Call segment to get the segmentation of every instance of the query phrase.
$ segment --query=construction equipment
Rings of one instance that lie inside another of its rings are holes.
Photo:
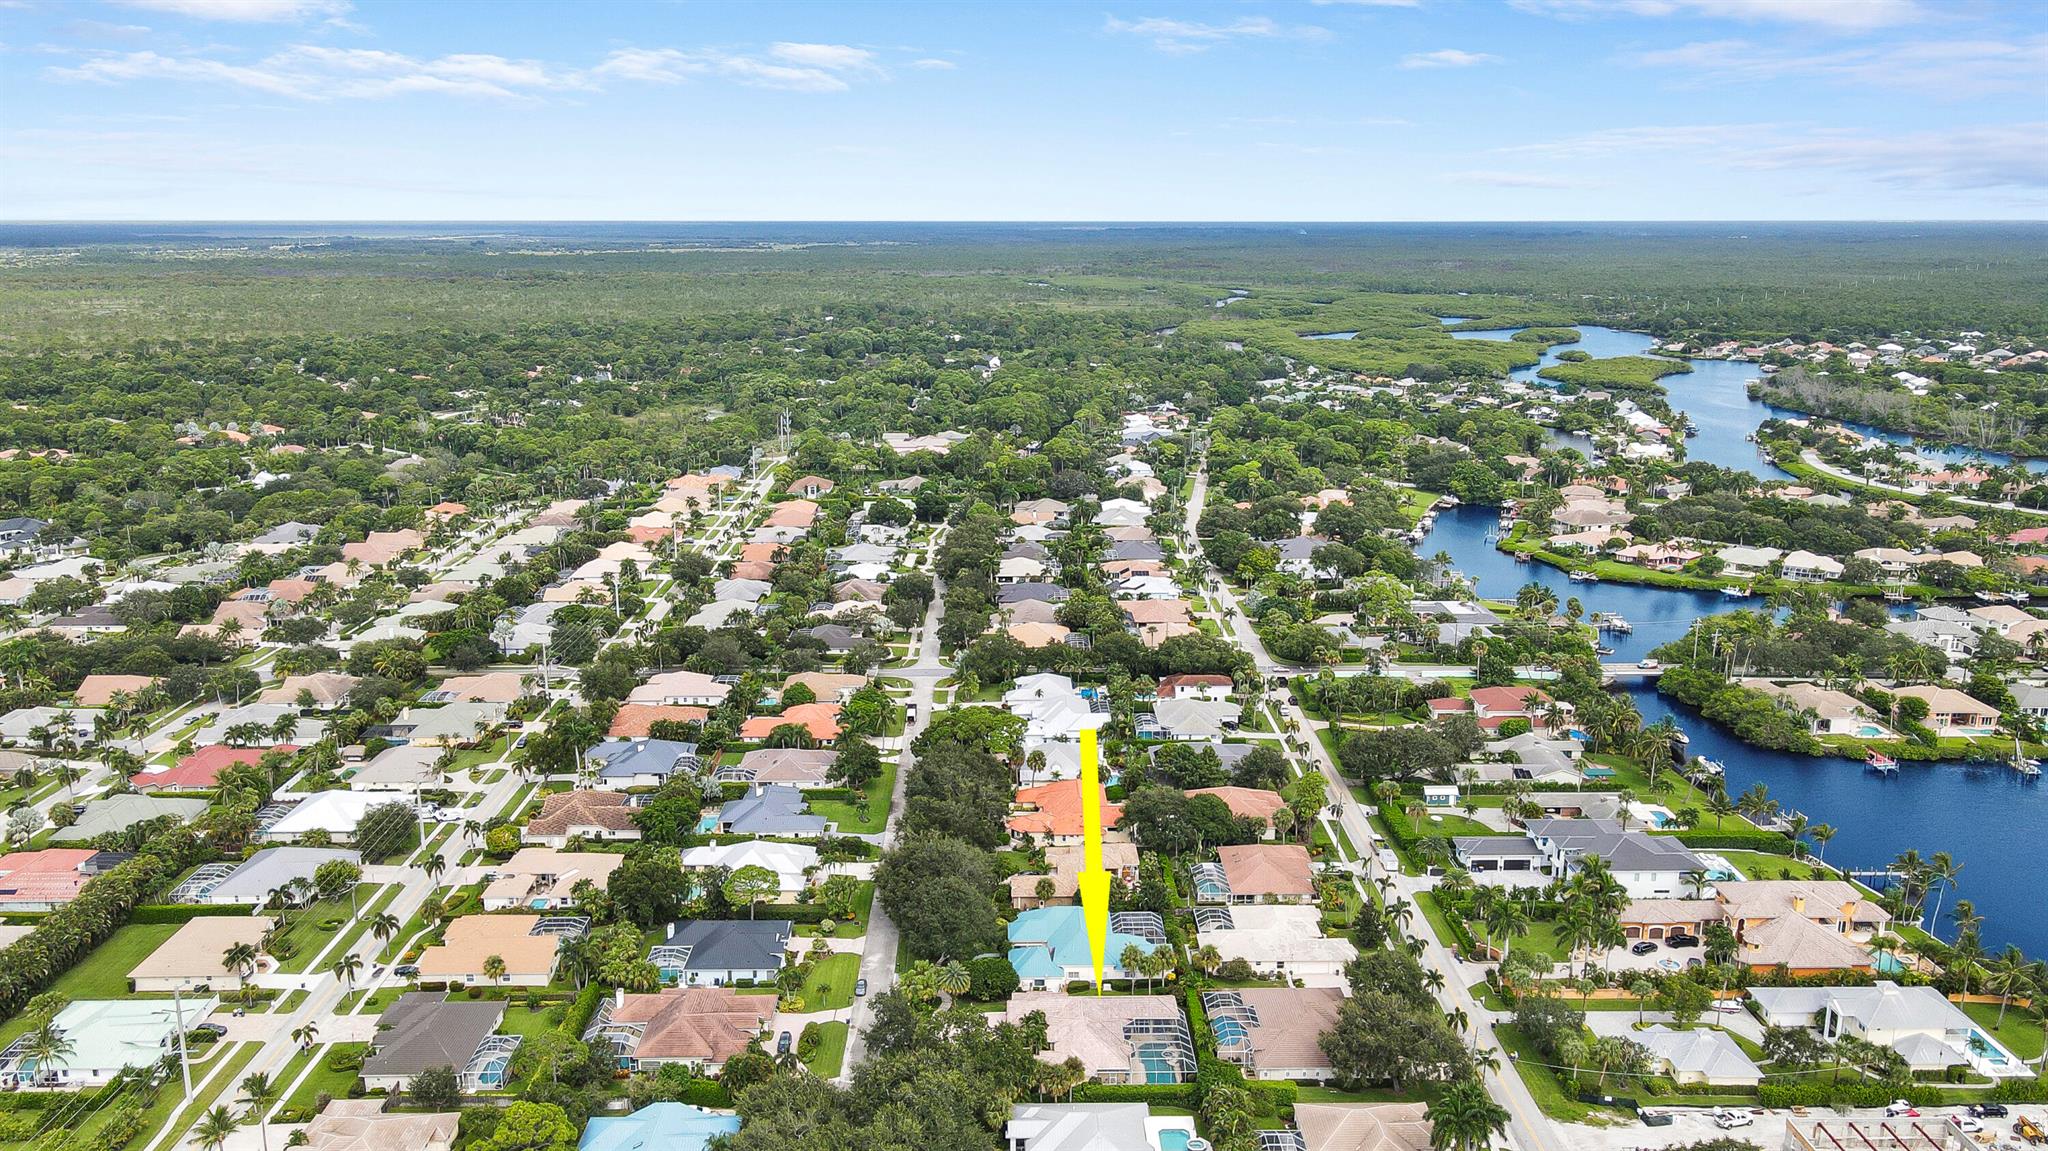
[[[2023,1116],[2016,1119],[2013,1124],[2013,1133],[2029,1145],[2048,1144],[2048,1136],[2036,1122],[2028,1117]]]

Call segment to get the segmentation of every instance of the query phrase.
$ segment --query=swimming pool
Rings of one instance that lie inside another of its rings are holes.
[[[1187,1151],[1193,1135],[1190,1131],[1174,1128],[1167,1128],[1158,1131],[1158,1143],[1161,1151]]]
[[[1980,1031],[1972,1028],[1968,1042],[1971,1052],[1982,1058],[1993,1067],[2006,1067],[2012,1062],[2005,1050]]]

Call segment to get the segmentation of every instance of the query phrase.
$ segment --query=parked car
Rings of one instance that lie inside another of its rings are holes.
[[[1716,1126],[1724,1131],[1754,1125],[1754,1116],[1745,1111],[1726,1109],[1717,1109],[1714,1113],[1713,1119]]]
[[[867,994],[868,984],[866,978],[861,978],[856,980],[854,988],[854,995],[857,997],[863,997]]]
[[[1696,948],[1702,945],[1699,937],[1685,934],[1674,934],[1667,937],[1665,941],[1665,946],[1673,949]]]
[[[217,1036],[226,1036],[228,1028],[220,1023],[199,1023],[192,1029],[196,1032],[205,1032]]]
[[[792,1048],[792,1032],[784,1031],[779,1034],[777,1042],[777,1056],[787,1054]]]
[[[1642,940],[1632,945],[1629,950],[1632,954],[1640,956],[1649,954],[1658,950],[1658,943],[1648,940]]]
[[[2009,1114],[2009,1110],[2005,1105],[1997,1103],[1977,1103],[1971,1105],[1968,1113],[1977,1118],[2006,1118]]]
[[[420,973],[419,967],[414,964],[401,964],[393,969],[393,974],[400,978],[416,978]]]
[[[1739,1000],[1719,1000],[1711,1005],[1711,1010],[1725,1014],[1742,1014],[1745,1009]]]
[[[1919,1113],[1915,1107],[1906,1100],[1896,1100],[1886,1106],[1885,1111],[1886,1118],[1913,1117],[1919,1117]]]
[[[1984,1125],[1979,1119],[1966,1115],[1949,1115],[1949,1121],[1958,1131],[1968,1134],[1980,1132],[1985,1129]]]
[[[1639,667],[1645,670],[1658,670],[1661,666],[1660,661],[1654,658],[1644,657],[1639,662]]]

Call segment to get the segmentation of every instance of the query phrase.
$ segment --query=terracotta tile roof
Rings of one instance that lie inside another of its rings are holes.
[[[628,703],[622,705],[615,714],[607,735],[612,738],[639,739],[649,737],[653,723],[665,720],[680,722],[703,722],[709,715],[708,709],[699,706]]]
[[[233,764],[255,765],[268,751],[277,750],[288,755],[299,750],[296,744],[283,744],[273,748],[238,748],[217,744],[200,749],[178,761],[173,767],[157,770],[146,770],[131,777],[131,783],[139,789],[206,789],[216,786],[220,771]]]
[[[627,804],[627,797],[620,793],[585,790],[556,793],[545,798],[540,812],[527,824],[527,836],[559,836],[568,834],[575,827],[592,826],[621,831],[634,828],[633,811]]]
[[[1218,849],[1218,860],[1229,880],[1232,896],[1287,895],[1312,894],[1314,889],[1310,859],[1306,849],[1299,844],[1229,845]]]
[[[819,702],[788,707],[780,715],[751,717],[744,722],[739,737],[749,740],[765,739],[776,727],[792,723],[800,724],[808,730],[814,739],[823,742],[835,740],[841,731],[838,721],[840,706],[835,703]]]
[[[1023,834],[1047,834],[1064,837],[1078,836],[1083,833],[1084,811],[1079,780],[1062,780],[1043,785],[1018,789],[1015,795],[1016,804],[1036,809],[1014,813],[1005,823],[1011,831]],[[1114,828],[1121,819],[1122,807],[1108,803],[1106,798],[1100,798],[1103,829]]]
[[[83,707],[106,707],[113,692],[125,692],[132,695],[158,682],[157,677],[141,675],[93,674],[85,676],[73,693],[77,705]]]
[[[1234,815],[1252,817],[1270,823],[1272,815],[1286,804],[1282,796],[1273,791],[1232,786],[1223,786],[1187,791],[1188,796],[1210,795],[1222,800]]]
[[[633,1053],[637,1059],[698,1060],[718,1065],[745,1049],[754,1036],[760,1032],[774,1009],[773,997],[740,995],[725,988],[669,988],[654,994],[628,994],[611,1010],[610,1022],[644,1024],[643,1034]]]

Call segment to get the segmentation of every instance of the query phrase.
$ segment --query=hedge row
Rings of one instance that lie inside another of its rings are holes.
[[[585,986],[564,1014],[559,1031],[579,1040],[594,1015],[603,996],[603,988],[594,982]]]
[[[1682,831],[1674,835],[1681,843],[1693,848],[1739,850],[1789,856],[1793,853],[1793,842],[1786,836],[1774,833],[1760,832]]]
[[[248,905],[145,905],[136,907],[131,914],[129,922],[133,924],[180,924],[199,917],[251,916],[252,912]]]
[[[1916,1085],[1902,1088],[1866,1080],[1812,1081],[1788,1084],[1766,1083],[1760,1086],[1758,1093],[1759,1104],[1766,1108],[1850,1106],[1868,1108],[1884,1107],[1895,1099],[1903,1098],[1917,1107],[1936,1107],[1941,1105],[1942,1093],[1935,1087]]]
[[[1162,1084],[1106,1084],[1090,1082],[1076,1088],[1072,1095],[1076,1101],[1098,1103],[1126,1103],[1131,1102],[1179,1107],[1193,1110],[1199,1106],[1194,1083]]]

